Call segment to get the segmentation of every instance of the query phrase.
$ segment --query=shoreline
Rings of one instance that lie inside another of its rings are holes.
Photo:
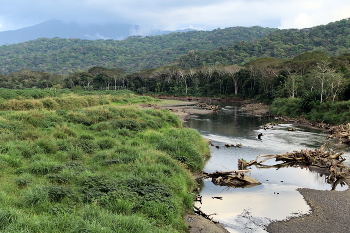
[[[340,232],[350,232],[350,218],[348,218],[350,210],[349,211],[350,201],[350,190],[340,191],[331,191],[317,190],[305,188],[301,188],[297,190],[304,198],[307,203],[311,208],[311,214],[291,218],[287,220],[278,221],[270,223],[267,227],[267,231],[271,233],[288,232],[294,233],[305,232],[323,232],[327,233]]]

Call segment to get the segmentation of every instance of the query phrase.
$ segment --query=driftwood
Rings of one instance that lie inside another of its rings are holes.
[[[224,172],[217,171],[214,173],[204,173],[206,176],[212,178],[212,181],[215,185],[233,187],[248,187],[257,185],[262,184],[256,180],[245,174],[243,174],[250,171],[248,170],[238,170],[236,171],[226,171],[228,172],[222,171]]]
[[[214,221],[212,217],[209,216],[213,215],[217,215],[216,213],[208,215],[203,212],[199,207],[194,206],[194,212],[199,215],[207,219],[216,224],[220,223],[218,221]]]
[[[232,144],[225,144],[225,147],[229,148],[230,147],[234,147],[241,148],[242,146],[242,144],[240,143],[236,143],[236,145]]]
[[[304,166],[315,169],[315,167],[323,171],[322,173],[327,175],[327,179],[329,183],[333,183],[343,179],[350,176],[350,169],[341,162],[346,161],[342,156],[343,152],[337,153],[331,149],[325,151],[325,144],[319,149],[313,149],[315,150],[306,149],[299,151],[295,151],[282,154],[272,155],[260,155],[254,160],[247,162],[243,160],[239,160],[237,163],[243,165],[239,168],[244,169],[252,165],[261,166],[265,165],[261,164],[270,159],[274,159],[277,161],[283,161],[284,163],[276,165],[270,166],[265,166],[266,168],[273,167],[300,166]]]
[[[338,138],[341,142],[346,144],[350,144],[350,123],[346,123],[348,124],[344,124],[332,127],[327,132],[331,134],[328,138]]]
[[[262,127],[264,130],[273,129],[273,127],[279,125],[277,123],[271,122],[273,123],[268,123],[262,126]]]
[[[205,108],[206,110],[210,110],[217,111],[221,109],[221,106],[217,105],[212,105],[205,103],[198,103],[196,106],[196,107],[201,108]]]

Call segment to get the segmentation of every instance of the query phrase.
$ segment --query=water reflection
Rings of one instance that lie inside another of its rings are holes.
[[[218,213],[213,218],[223,223],[230,232],[253,232],[265,232],[263,226],[274,220],[281,220],[297,214],[306,214],[311,210],[296,188],[309,188],[323,190],[331,190],[333,185],[326,182],[326,176],[322,175],[307,168],[294,167],[282,168],[264,168],[252,166],[249,175],[263,184],[249,188],[232,188],[216,186],[209,180],[203,181],[203,187],[201,192],[203,204],[196,204],[206,214]],[[237,161],[242,158],[248,161],[255,159],[260,154],[280,154],[297,150],[318,148],[326,142],[326,135],[317,130],[294,126],[290,124],[281,124],[265,131],[261,126],[269,122],[269,119],[262,119],[241,112],[239,107],[226,107],[220,112],[204,115],[199,115],[185,123],[188,127],[196,129],[205,137],[211,140],[214,145],[211,149],[212,156],[205,166],[204,171],[210,173],[217,171],[227,171],[238,170]],[[241,142],[242,148],[231,147],[226,149],[225,144],[236,144]],[[266,165],[276,165],[276,161],[272,159],[263,163]],[[335,190],[344,190],[349,188],[345,185],[338,185]],[[259,141],[257,135],[261,133],[264,134]],[[215,196],[220,196],[223,200],[211,198]],[[292,126],[297,131],[288,131]],[[343,156],[350,158],[348,151]]]

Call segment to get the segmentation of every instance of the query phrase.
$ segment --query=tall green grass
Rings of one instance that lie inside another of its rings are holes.
[[[181,127],[181,120],[168,111],[160,110],[143,110],[131,105],[120,106],[115,104],[116,98],[125,98],[127,102],[151,100],[128,93],[130,99],[124,95],[93,96],[85,95],[64,97],[48,97],[34,100],[41,101],[43,108],[16,111],[12,110],[0,112],[0,169],[3,175],[0,184],[0,232],[187,232],[183,217],[185,211],[191,209],[193,202],[192,191],[196,186],[190,172],[203,169],[205,157],[209,155],[209,148],[197,131]],[[67,103],[68,99],[75,103]]]

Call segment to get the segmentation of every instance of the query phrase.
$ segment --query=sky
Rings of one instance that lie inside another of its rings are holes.
[[[307,28],[326,24],[350,17],[350,0],[344,0],[0,0],[0,31],[14,30],[34,25],[49,20],[54,19],[82,24],[125,23],[139,25],[141,29],[148,30],[152,29],[165,30],[176,30],[189,28],[201,30],[209,30],[239,26],[258,26],[284,29],[295,28]]]

